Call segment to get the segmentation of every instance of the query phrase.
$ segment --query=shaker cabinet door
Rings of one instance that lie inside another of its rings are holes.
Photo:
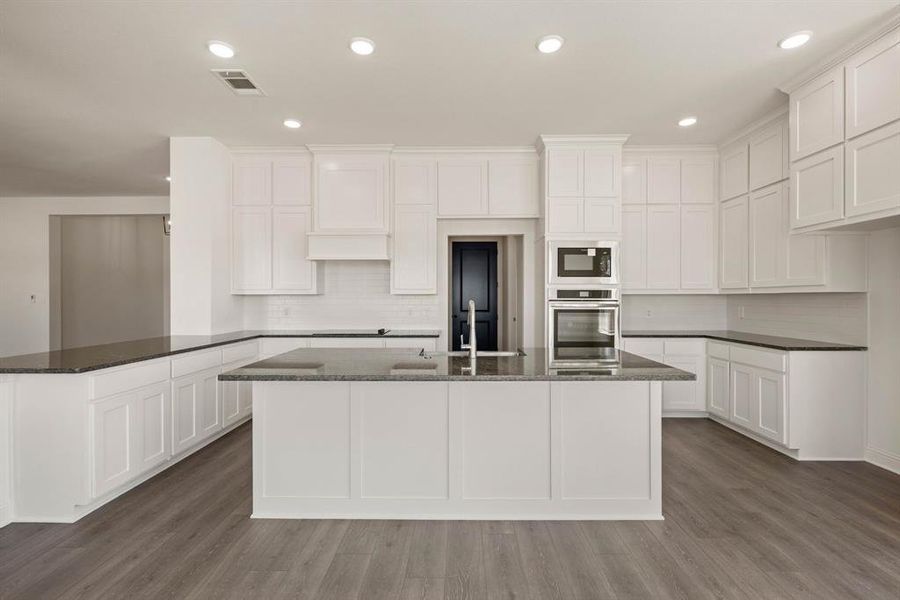
[[[723,203],[720,210],[720,288],[748,288],[748,200],[746,196]]]
[[[680,284],[680,241],[679,206],[647,205],[647,287],[654,289],[678,289]]]
[[[865,48],[849,59],[846,65],[847,90],[846,105],[846,135],[849,139],[900,119],[900,32],[894,31]]]
[[[790,160],[796,161],[844,141],[844,69],[842,65],[818,77],[791,93],[789,107],[791,128],[790,135]]]

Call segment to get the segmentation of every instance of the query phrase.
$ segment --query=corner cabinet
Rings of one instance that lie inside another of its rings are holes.
[[[321,273],[314,261],[308,260],[308,236],[312,229],[312,215],[310,177],[311,161],[309,155],[293,156],[250,154],[236,156],[233,165],[233,179],[231,225],[231,285],[233,294],[317,294],[320,286]]]

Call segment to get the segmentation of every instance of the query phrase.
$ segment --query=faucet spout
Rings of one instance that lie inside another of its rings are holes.
[[[469,330],[469,340],[468,344],[461,344],[461,349],[465,350],[469,350],[470,361],[476,359],[477,355],[476,315],[476,308],[474,299],[470,299],[468,302],[468,312],[467,319]]]

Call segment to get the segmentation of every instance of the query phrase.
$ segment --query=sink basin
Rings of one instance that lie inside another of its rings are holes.
[[[516,351],[486,351],[478,350],[475,357],[517,357],[526,356],[526,354],[520,350]],[[469,357],[469,351],[435,351],[433,352],[425,352],[426,356],[440,356],[463,357]]]

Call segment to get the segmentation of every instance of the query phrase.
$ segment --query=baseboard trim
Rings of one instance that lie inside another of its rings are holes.
[[[865,451],[864,457],[865,461],[896,474],[900,475],[900,456],[874,448],[868,447]]]
[[[708,418],[710,414],[705,411],[681,410],[664,411],[662,413],[662,418]]]
[[[460,520],[465,521],[469,520],[538,521],[567,521],[571,520],[582,521],[599,521],[603,520],[630,521],[638,520],[642,521],[665,520],[664,515],[655,513],[643,514],[622,514],[598,515],[589,513],[583,514],[566,514],[550,513],[526,514],[510,513],[458,514],[452,513],[428,515],[412,515],[404,513],[391,514],[381,513],[318,513],[294,512],[252,512],[251,519],[275,519],[292,520],[299,519],[332,520],[336,519],[343,520]]]

